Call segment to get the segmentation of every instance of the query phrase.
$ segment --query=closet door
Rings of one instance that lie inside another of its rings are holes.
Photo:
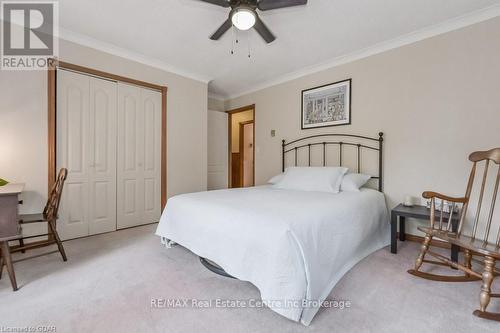
[[[90,166],[89,179],[89,235],[116,230],[116,149],[117,135],[116,131],[117,111],[117,83],[101,79],[93,78],[89,78],[90,83],[89,128],[89,162]]]
[[[160,216],[160,192],[161,186],[160,182],[161,98],[161,93],[125,84],[118,84],[118,113],[117,192],[117,228],[124,228],[158,221]]]
[[[57,74],[57,136],[56,140],[57,158],[56,162],[58,171],[62,166],[68,168],[68,174],[63,191],[59,211],[59,218],[57,224],[58,231],[62,239],[69,239],[88,235],[89,216],[88,211],[89,183],[91,166],[89,160],[89,77],[70,72],[59,70]]]
[[[207,121],[208,126],[207,135],[208,139],[207,144],[208,156],[207,160],[208,164],[207,171],[207,189],[212,190],[228,188],[228,116],[226,112],[214,111],[209,110]]]
[[[161,93],[159,92],[146,89],[141,89],[141,101],[143,110],[144,140],[141,150],[143,151],[143,185],[144,190],[143,205],[142,222],[147,223],[158,222],[161,214],[161,144]]]
[[[116,230],[116,106],[117,93],[116,83],[71,72],[59,70],[57,80],[57,136],[56,140],[57,150],[57,168],[66,167],[68,171],[68,176],[64,187],[59,210],[58,230],[62,239],[67,239]]]
[[[142,201],[140,197],[141,189],[141,184],[140,180],[142,172],[141,145],[140,141],[143,135],[142,130],[143,126],[139,123],[142,119],[142,105],[140,99],[140,91],[137,87],[124,84],[118,83],[118,130],[117,163],[117,227],[118,229],[140,224],[142,207],[141,206]]]

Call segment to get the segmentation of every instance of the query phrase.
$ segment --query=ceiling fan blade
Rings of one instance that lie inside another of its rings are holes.
[[[209,3],[215,5],[223,7],[230,7],[230,1],[228,0],[198,0],[200,1]]]
[[[263,11],[276,9],[295,6],[303,5],[307,5],[307,0],[260,0],[257,5],[258,9]]]
[[[210,36],[210,39],[214,40],[218,40],[224,33],[232,27],[232,23],[230,18],[228,18],[217,30],[214,34]]]
[[[257,15],[256,20],[254,27],[259,34],[266,42],[266,43],[270,43],[276,39],[276,38],[266,25],[261,20]]]

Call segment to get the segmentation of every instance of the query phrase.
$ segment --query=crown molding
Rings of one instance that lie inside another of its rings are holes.
[[[494,5],[443,22],[429,27],[418,30],[394,39],[379,43],[361,50],[345,55],[334,58],[322,63],[311,66],[292,72],[286,74],[274,79],[256,85],[249,89],[230,95],[224,96],[225,100],[234,99],[248,94],[302,77],[329,69],[387,51],[433,37],[439,35],[456,30],[497,17],[500,16],[500,5]]]
[[[207,84],[211,79],[209,77],[195,73],[189,72],[149,56],[119,47],[113,44],[98,40],[83,34],[77,33],[61,27],[59,29],[59,38],[78,44],[85,46],[133,61],[156,68],[184,77]]]

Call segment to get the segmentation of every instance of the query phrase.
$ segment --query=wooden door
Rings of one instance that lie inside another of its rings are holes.
[[[229,147],[228,151],[229,163],[229,188],[244,187],[244,178],[243,167],[245,163],[243,159],[243,154],[241,146],[243,131],[243,125],[251,123],[255,121],[255,104],[242,107],[227,111],[228,117],[229,134],[228,141]],[[252,174],[251,176],[253,185],[254,171],[253,160],[252,163]],[[254,136],[254,132],[250,135]],[[248,158],[246,163],[248,166]],[[252,146],[255,144],[253,141]]]
[[[208,137],[207,149],[208,151],[207,159],[208,165],[207,172],[207,186],[208,190],[213,190],[227,188],[228,186],[228,115],[223,112],[208,110],[208,132],[207,130]]]
[[[240,174],[241,178],[240,183],[242,187],[247,187],[254,186],[254,177],[253,179],[254,171],[254,124],[252,120],[248,122],[241,123],[240,130],[240,157],[241,169]]]

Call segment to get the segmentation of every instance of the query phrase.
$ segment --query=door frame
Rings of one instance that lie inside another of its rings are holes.
[[[57,112],[56,108],[57,76],[57,69],[59,68],[113,81],[127,83],[161,92],[162,103],[161,108],[161,155],[160,159],[161,167],[160,177],[161,185],[161,211],[164,208],[167,200],[167,91],[167,87],[146,82],[85,67],[57,60],[58,59],[50,59],[47,72],[48,78],[48,190],[49,194],[56,178],[56,122]]]
[[[244,140],[244,126],[246,125],[253,124],[254,128],[255,127],[254,120],[250,120],[248,121],[240,122],[239,125],[239,139],[240,161],[240,184],[244,184],[244,144],[243,146]],[[255,174],[254,169],[255,171],[255,165],[253,168],[253,173],[254,173],[253,177],[252,186],[255,186],[255,177],[254,179]],[[253,153],[255,152],[255,139],[254,137],[252,141]],[[253,160],[254,165],[255,164],[255,160]],[[255,158],[255,153],[254,156]]]
[[[253,144],[254,148],[253,152],[254,162],[253,175],[254,183],[255,185],[255,129],[256,119],[255,104],[250,104],[252,105],[248,105],[226,111],[228,115],[228,188],[232,188],[232,129],[232,115],[238,113],[248,111],[252,111],[252,116],[254,124],[253,133],[254,131]]]

